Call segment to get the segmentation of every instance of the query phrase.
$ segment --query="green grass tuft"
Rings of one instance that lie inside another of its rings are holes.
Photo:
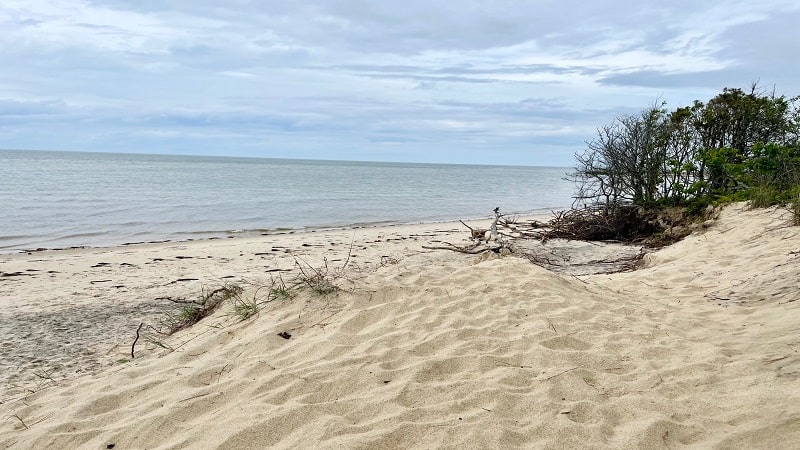
[[[217,309],[226,301],[239,297],[245,291],[240,285],[232,283],[226,283],[221,287],[209,291],[204,289],[198,299],[190,301],[178,300],[172,300],[184,305],[178,314],[174,315],[168,315],[163,323],[166,327],[166,334],[171,334],[194,325]]]

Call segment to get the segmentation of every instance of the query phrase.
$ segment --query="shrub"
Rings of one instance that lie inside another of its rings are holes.
[[[799,97],[789,99],[764,92],[754,84],[749,92],[727,88],[706,103],[695,101],[693,105],[670,112],[663,108],[664,104],[651,106],[638,115],[618,117],[612,124],[599,129],[596,138],[588,142],[585,150],[575,155],[577,163],[571,178],[578,183],[577,206],[603,207],[609,211],[621,205],[633,205],[648,208],[675,205],[687,206],[691,212],[701,213],[708,205],[748,199],[754,207],[795,203],[794,189],[800,182],[800,118]]]

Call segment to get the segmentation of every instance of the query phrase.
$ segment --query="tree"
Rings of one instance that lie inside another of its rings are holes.
[[[753,84],[749,93],[736,89],[725,88],[722,93],[713,98],[706,104],[696,101],[692,109],[694,114],[693,124],[698,133],[698,158],[702,177],[707,184],[707,190],[702,194],[716,194],[747,189],[748,185],[743,185],[743,164],[753,156],[753,146],[761,144],[773,143],[783,145],[797,144],[797,109],[791,109],[797,98],[787,100],[785,96],[776,96],[774,92],[767,94]]]
[[[587,142],[587,148],[582,154],[576,154],[577,166],[573,176],[579,185],[578,201],[600,203],[609,206],[621,203],[631,203],[639,205],[655,204],[660,195],[664,165],[667,157],[666,150],[667,129],[666,112],[659,107],[653,106],[637,116],[624,116],[617,118],[615,122],[598,130],[598,135],[594,140]]]
[[[606,212],[618,205],[630,204],[646,207],[669,204],[678,205],[729,195],[745,197],[753,193],[754,186],[763,186],[768,183],[780,192],[798,183],[800,119],[799,96],[791,99],[762,91],[754,83],[748,93],[740,89],[727,88],[706,103],[695,101],[693,105],[668,112],[663,104],[651,106],[638,115],[618,117],[612,124],[598,129],[596,138],[587,142],[586,149],[576,155],[577,164],[572,176],[578,185],[577,203],[603,206]]]

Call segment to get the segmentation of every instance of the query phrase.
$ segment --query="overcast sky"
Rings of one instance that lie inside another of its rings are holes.
[[[328,159],[568,166],[598,126],[611,122],[615,116],[638,111],[660,98],[673,107],[711,98],[725,86],[746,88],[755,80],[788,95],[800,95],[800,4],[797,0],[725,1],[659,1],[365,0],[294,1],[202,0],[3,0],[0,6],[0,148],[224,155]]]

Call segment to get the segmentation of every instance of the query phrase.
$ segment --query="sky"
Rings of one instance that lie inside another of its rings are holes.
[[[636,113],[659,100],[672,108],[711,98],[725,87],[747,88],[755,81],[788,97],[800,94],[800,4],[797,0],[699,1],[450,0],[209,1],[205,0],[2,0],[0,14],[0,148],[416,162],[569,166],[598,129],[618,116]]]

